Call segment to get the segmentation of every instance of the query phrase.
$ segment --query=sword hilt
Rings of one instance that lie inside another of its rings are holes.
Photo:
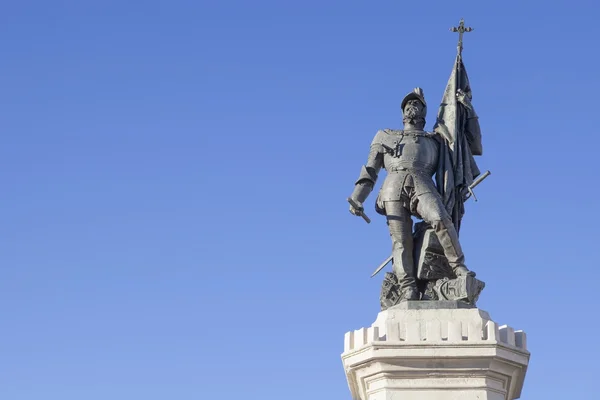
[[[362,209],[362,207],[351,198],[347,198],[348,203],[357,211],[358,215],[362,217],[365,222],[369,223],[371,222],[370,218],[366,215]]]
[[[465,201],[466,200],[472,196],[475,200],[476,202],[478,201],[473,191],[474,188],[478,185],[492,173],[489,170],[482,174],[475,180],[473,182],[467,189],[469,194],[465,197]]]

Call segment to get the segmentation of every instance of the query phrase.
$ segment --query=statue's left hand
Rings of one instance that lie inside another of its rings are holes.
[[[472,109],[471,101],[470,95],[466,93],[461,89],[458,89],[456,95],[458,101],[466,107],[470,109]]]

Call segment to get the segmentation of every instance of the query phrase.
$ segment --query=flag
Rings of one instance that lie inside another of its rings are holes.
[[[456,58],[449,80],[444,93],[438,113],[434,131],[443,138],[439,156],[439,165],[436,175],[436,183],[447,210],[451,216],[457,232],[460,228],[460,224],[464,211],[464,203],[468,191],[468,187],[480,173],[473,156],[482,154],[481,135],[478,118],[470,102],[472,96],[468,78],[460,53]]]

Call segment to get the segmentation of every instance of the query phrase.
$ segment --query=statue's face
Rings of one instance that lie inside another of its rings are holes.
[[[418,99],[412,99],[407,102],[403,111],[404,118],[409,119],[415,119],[419,117],[423,117],[424,105]]]
[[[425,106],[420,100],[416,99],[412,99],[407,101],[403,111],[403,122],[406,124],[416,125],[417,124],[425,124]]]

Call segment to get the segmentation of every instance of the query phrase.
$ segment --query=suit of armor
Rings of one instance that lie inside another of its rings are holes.
[[[367,162],[362,169],[351,198],[360,204],[364,202],[373,188],[382,167],[386,170],[387,174],[376,201],[376,212],[386,216],[392,240],[393,269],[398,279],[404,298],[411,300],[419,299],[416,285],[416,269],[413,257],[413,225],[412,216],[422,219],[434,229],[450,266],[457,275],[471,274],[464,264],[464,257],[458,238],[456,229],[433,180],[433,176],[438,168],[439,148],[442,138],[435,134],[416,129],[406,130],[394,130],[386,129],[377,132],[372,142]],[[418,98],[424,104],[424,99]]]

